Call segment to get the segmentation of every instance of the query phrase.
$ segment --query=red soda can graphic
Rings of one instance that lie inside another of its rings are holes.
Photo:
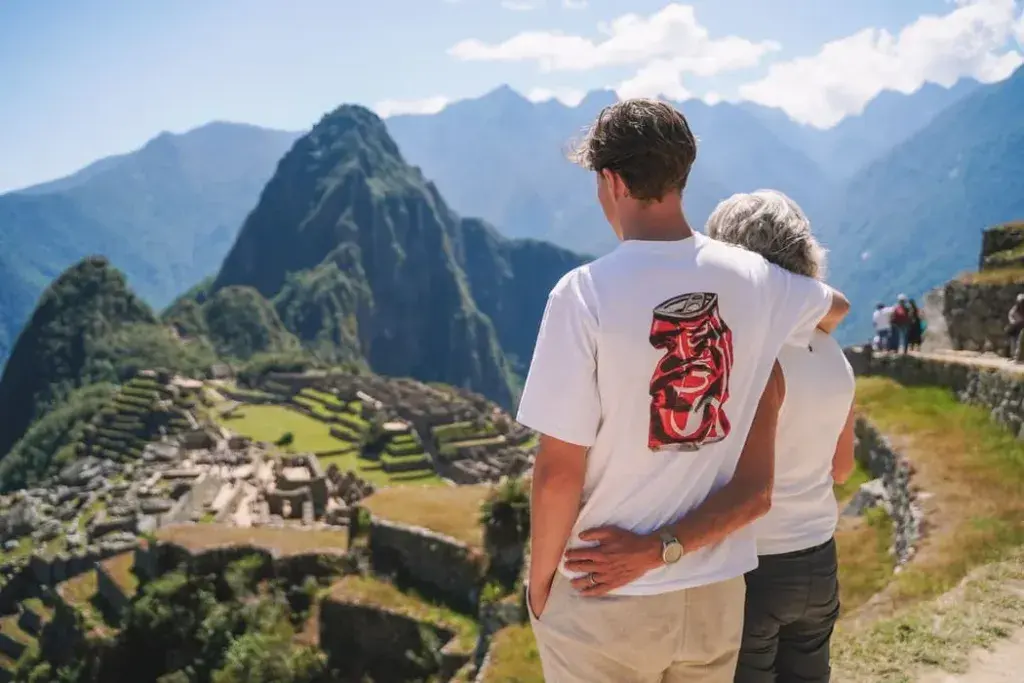
[[[676,296],[654,308],[650,339],[651,346],[665,351],[656,368],[650,383],[650,412],[649,449],[656,450],[695,451],[706,445],[721,441],[729,434],[730,424],[724,410],[729,394],[729,380],[733,362],[732,333],[720,316],[717,293],[697,292]]]

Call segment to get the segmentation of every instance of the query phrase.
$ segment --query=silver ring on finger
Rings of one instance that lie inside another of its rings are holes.
[[[588,575],[588,579],[591,586],[597,586],[598,582],[596,581],[595,574],[593,573],[589,573]]]

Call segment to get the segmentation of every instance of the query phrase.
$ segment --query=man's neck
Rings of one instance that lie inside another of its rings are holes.
[[[643,206],[628,216],[623,217],[621,223],[623,241],[633,240],[654,241],[676,241],[686,239],[693,235],[693,231],[690,227],[682,211],[681,204],[677,201],[666,201]]]

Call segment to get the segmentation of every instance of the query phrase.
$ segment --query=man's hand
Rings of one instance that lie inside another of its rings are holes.
[[[600,596],[635,581],[649,571],[662,565],[661,551],[662,547],[661,541],[655,536],[640,535],[614,527],[601,527],[583,532],[579,535],[581,541],[599,543],[593,547],[574,549],[565,552],[566,568],[574,572],[582,572],[586,576],[573,580],[572,585],[582,595],[592,597]]]

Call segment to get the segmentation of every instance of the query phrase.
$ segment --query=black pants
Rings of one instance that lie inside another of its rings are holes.
[[[743,638],[735,679],[735,683],[827,683],[830,678],[830,640],[839,611],[836,545],[833,539],[819,546],[786,554],[760,556],[758,568],[746,574],[747,592]]]

